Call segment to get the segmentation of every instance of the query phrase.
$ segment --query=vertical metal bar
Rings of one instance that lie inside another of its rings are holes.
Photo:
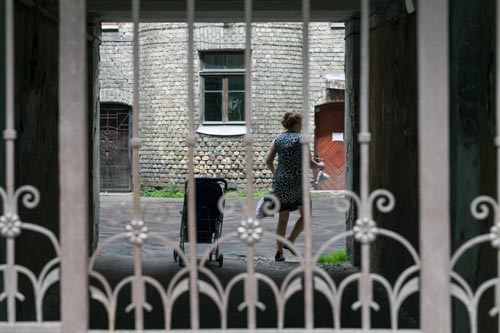
[[[252,65],[251,61],[252,51],[252,8],[253,4],[252,0],[245,0],[245,20],[246,24],[245,29],[245,67],[245,110],[246,132],[246,168],[247,188],[246,186],[247,194],[247,206],[249,210],[253,202],[253,155],[252,148],[253,144],[252,125],[252,92],[251,88],[252,80]],[[250,217],[250,211],[246,214]]]
[[[130,146],[132,150],[132,169],[133,191],[133,218],[137,221],[142,220],[142,213],[140,201],[140,185],[139,180],[140,176],[139,155],[139,150],[141,145],[141,141],[139,135],[139,118],[140,112],[139,105],[140,63],[139,47],[140,37],[139,31],[140,17],[140,0],[132,0],[133,40],[133,99],[132,122],[132,137],[130,141]],[[145,294],[144,285],[142,279],[142,265],[141,246],[138,244],[134,244],[134,277],[132,289],[132,299],[134,306],[135,326],[136,332],[142,332],[144,327],[144,318],[143,307]]]
[[[194,22],[195,0],[187,0],[188,42],[188,99],[187,103],[188,107],[188,135],[186,141],[188,148],[188,230],[189,252],[189,264],[188,262],[190,281],[189,280],[190,290],[190,311],[191,329],[195,330],[199,329],[199,307],[198,282],[196,234],[196,206],[195,202],[196,194],[196,190],[194,174],[194,150],[196,143],[196,137],[194,123],[194,116],[195,112],[194,107]]]
[[[14,142],[15,138],[14,117],[14,107],[15,91],[14,72],[15,68],[14,51],[14,5],[13,0],[5,0],[5,29],[6,33],[5,46],[5,76],[6,98],[6,128],[4,132],[4,136],[6,147],[6,188],[8,197],[12,198],[14,194]],[[4,207],[5,211],[13,209],[12,207]]]
[[[245,137],[246,151],[246,181],[247,179],[246,192],[245,219],[255,218],[255,211],[253,208],[253,142],[254,140],[252,132],[252,92],[251,88],[252,68],[251,56],[252,52],[252,14],[253,0],[245,0],[245,6],[244,10],[245,20],[245,108],[246,133]],[[256,330],[256,309],[258,293],[255,275],[255,270],[253,258],[254,256],[254,250],[253,245],[247,245],[247,275],[245,281],[245,299],[248,307],[247,316],[247,327],[252,330]]]
[[[359,137],[361,154],[360,159],[360,169],[361,173],[360,182],[360,193],[362,202],[367,202],[369,191],[369,178],[368,174],[369,166],[369,144],[370,140],[369,125],[369,112],[368,108],[369,94],[369,58],[370,54],[369,49],[369,0],[362,0],[361,7],[361,57],[360,74],[361,78],[360,87],[360,132]]]
[[[370,189],[369,176],[369,147],[371,139],[371,135],[369,131],[369,91],[370,69],[369,30],[369,21],[370,7],[369,0],[363,0],[361,4],[361,58],[360,73],[361,77],[360,84],[360,131],[358,139],[360,143],[360,196],[362,204],[360,208],[359,215],[361,217],[371,218],[371,209],[368,198]],[[371,325],[372,285],[370,275],[370,242],[365,242],[361,244],[361,276],[359,288],[359,292],[361,305],[361,316],[363,332],[369,332]]]
[[[15,81],[14,74],[15,67],[14,34],[14,5],[13,0],[5,0],[5,30],[6,34],[5,43],[5,55],[6,115],[6,127],[3,133],[6,147],[6,188],[8,198],[13,198],[14,194],[14,147],[16,135],[14,120]],[[4,285],[7,296],[7,319],[10,324],[16,321],[16,307],[15,294],[17,290],[17,278],[14,266],[14,254],[15,248],[14,239],[10,238],[6,240],[6,263],[7,265],[4,278]],[[11,212],[15,209],[10,199],[4,203],[4,212]]]
[[[303,116],[303,134],[301,135],[302,151],[302,186],[303,198],[304,220],[305,265],[304,286],[304,298],[305,306],[304,310],[305,322],[305,328],[311,331],[314,327],[314,312],[313,289],[312,272],[314,263],[312,261],[312,234],[311,207],[309,183],[310,159],[310,149],[309,110],[309,31],[310,9],[310,0],[302,0],[302,6],[303,28],[303,41],[302,53],[303,65],[302,104],[303,108],[302,112]]]
[[[87,240],[88,222],[88,190],[87,169],[88,165],[87,154],[87,99],[86,18],[86,1],[76,0],[66,0],[59,3],[59,110],[59,140],[60,190],[60,232],[62,252],[61,265],[61,304],[62,332],[86,332],[88,317]]]
[[[140,189],[139,178],[139,153],[140,143],[138,127],[139,127],[139,5],[140,7],[139,0],[132,0],[133,32],[134,36],[133,45],[133,99],[132,122],[132,137],[130,141],[130,145],[132,149],[132,169],[133,191],[133,215],[134,219],[141,219],[140,197],[139,194]]]
[[[422,261],[421,282],[421,331],[426,333],[443,332],[451,332],[450,289],[450,272],[449,268],[450,246],[449,185],[449,93],[448,10],[448,0],[418,0],[417,30],[418,36],[417,42],[418,56],[418,76],[419,106],[418,113],[419,135],[420,229],[420,248]]]

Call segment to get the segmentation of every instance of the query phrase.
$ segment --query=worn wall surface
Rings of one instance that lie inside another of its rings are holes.
[[[374,217],[380,227],[395,230],[414,245],[418,245],[418,169],[417,146],[417,98],[416,63],[416,32],[415,15],[409,15],[392,22],[383,24],[373,29],[370,35],[370,60],[372,64],[370,75],[370,129],[372,133],[372,141],[370,147],[370,183],[371,191],[380,188],[388,189],[396,198],[396,205],[393,211],[387,214],[381,214],[375,209]],[[401,274],[402,270],[412,264],[409,256],[393,255],[404,250],[396,242],[383,240],[374,244],[374,270],[382,270],[389,279]]]
[[[58,22],[37,13],[33,8],[27,8],[16,1],[15,16],[15,103],[17,139],[15,143],[16,169],[15,186],[31,185],[37,188],[40,193],[40,203],[35,209],[27,209],[19,202],[19,212],[22,220],[46,227],[58,235],[59,217],[58,136]],[[55,256],[48,239],[40,235],[25,230],[15,243],[21,251],[16,252],[17,262],[29,267],[38,275],[40,268]],[[31,295],[27,293],[27,300],[22,303],[19,318],[34,319]],[[25,281],[21,280],[21,288]]]
[[[185,142],[187,131],[187,32],[185,24],[141,24],[141,30],[140,131],[143,142],[140,152],[141,180],[144,187],[161,188],[184,183],[187,171],[187,149]],[[285,111],[291,108],[302,109],[302,34],[301,23],[257,23],[253,25],[252,54],[252,131],[255,137],[254,152],[254,173],[257,189],[270,189],[272,178],[264,163],[266,152],[274,136],[281,131],[280,119]],[[310,29],[310,89],[309,102],[311,135],[314,129],[314,106],[330,101],[332,97],[326,89],[324,75],[329,74],[340,74],[344,72],[344,29],[331,29],[329,23],[313,23]],[[101,48],[101,101],[131,104],[132,64],[132,33],[130,24],[119,24],[119,30],[114,32],[103,32],[103,42]],[[198,134],[195,161],[197,174],[227,178],[231,188],[242,189],[245,185],[245,148],[242,136],[222,136]],[[199,68],[199,51],[224,49],[245,50],[244,24],[214,24],[200,23],[195,25],[194,37],[195,43],[195,69]],[[200,126],[199,101],[198,95],[199,79],[195,74],[195,127]]]
[[[346,172],[345,176],[346,182],[345,188],[355,193],[359,193],[359,144],[358,140],[359,126],[359,93],[360,63],[360,23],[359,18],[355,17],[346,22],[345,64],[346,72],[345,111],[345,140]],[[355,265],[359,265],[359,248],[354,241],[353,237],[349,237],[346,241],[348,251],[351,262]],[[346,228],[351,230],[357,218],[356,206],[351,202],[350,210],[346,215]]]
[[[495,106],[494,89],[495,66],[494,1],[459,0],[450,3],[450,67],[451,175],[451,213],[452,251],[477,235],[487,233],[492,221],[477,221],[470,212],[472,201],[480,195],[489,195],[496,198],[496,154],[494,145],[495,129]],[[495,253],[488,242],[481,247],[477,246],[468,251],[457,264],[455,268],[474,289],[481,283],[496,275]],[[480,332],[496,332],[496,320],[487,314],[493,303],[493,297],[490,293],[485,299],[479,312]],[[455,318],[454,325],[454,332],[469,332],[467,311],[464,306],[455,300],[453,309]]]
[[[379,226],[395,231],[407,239],[418,249],[418,221],[417,90],[416,27],[415,14],[408,14],[392,0],[376,0],[372,8],[370,42],[370,130],[373,134],[370,149],[370,191],[383,187],[392,192],[396,198],[396,207],[389,214],[375,213],[374,217]],[[451,250],[454,251],[468,240],[488,231],[490,221],[478,221],[471,216],[470,207],[472,200],[483,193],[495,197],[496,185],[496,154],[494,146],[494,119],[494,78],[495,68],[493,1],[478,2],[471,0],[450,2],[450,176]],[[470,250],[454,268],[474,287],[494,276],[496,268],[494,261],[495,256],[489,244]],[[380,237],[374,244],[372,257],[374,270],[393,280],[406,267],[412,263],[401,247],[394,242]],[[479,311],[480,332],[492,332],[496,326],[493,319],[487,314],[492,305],[491,295],[486,297]],[[454,332],[468,332],[468,317],[464,306],[454,301]],[[417,315],[416,298],[409,302],[409,313]],[[352,125],[350,129],[356,135],[356,128]],[[359,172],[354,164],[353,173]],[[353,50],[345,49],[348,55]]]
[[[88,96],[88,157],[89,161],[88,176],[89,192],[88,190],[89,204],[89,227],[88,231],[89,243],[89,250],[90,254],[97,247],[99,231],[100,195],[99,151],[100,143],[99,137],[100,132],[99,105],[99,59],[100,31],[101,31],[99,23],[88,24],[87,59],[88,80],[87,81],[88,86],[87,90]]]

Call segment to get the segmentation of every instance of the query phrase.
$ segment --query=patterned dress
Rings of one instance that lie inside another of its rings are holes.
[[[277,135],[275,139],[275,145],[278,156],[278,162],[274,178],[274,193],[280,201],[280,211],[293,211],[302,205],[302,188],[301,179],[302,175],[300,133],[290,131],[286,131]]]

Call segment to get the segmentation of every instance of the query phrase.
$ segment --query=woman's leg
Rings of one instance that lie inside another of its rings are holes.
[[[279,216],[278,223],[276,231],[276,234],[280,236],[285,237],[286,233],[287,225],[289,217],[290,212],[288,211],[281,211],[283,212],[279,212]],[[283,250],[283,243],[278,240],[277,241],[277,250],[282,252]]]
[[[293,243],[294,243],[296,239],[300,234],[303,230],[304,226],[303,219],[303,206],[299,206],[298,209],[300,213],[300,217],[299,218],[296,222],[288,239]]]

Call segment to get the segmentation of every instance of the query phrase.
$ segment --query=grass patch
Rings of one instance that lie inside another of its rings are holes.
[[[349,257],[346,251],[347,250],[336,250],[328,254],[323,254],[319,257],[317,262],[320,263],[325,263],[334,264],[349,261]]]
[[[246,197],[247,195],[246,191],[242,191],[228,190],[227,194],[230,195],[235,195],[241,197]],[[269,193],[269,191],[258,191],[253,193],[253,197],[260,197],[264,195]]]
[[[147,197],[168,198],[182,198],[184,197],[184,193],[174,188],[172,189],[141,189],[140,194],[142,196]]]

